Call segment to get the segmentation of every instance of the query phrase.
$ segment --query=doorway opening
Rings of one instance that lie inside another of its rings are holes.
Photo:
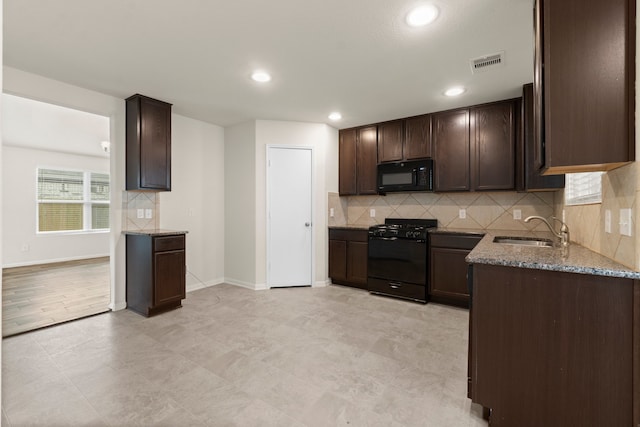
[[[108,311],[110,299],[110,223],[110,118],[3,93],[3,152],[2,183],[3,232],[2,333],[4,337]]]

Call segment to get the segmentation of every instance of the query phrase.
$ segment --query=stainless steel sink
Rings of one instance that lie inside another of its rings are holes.
[[[493,241],[494,243],[498,243],[518,245],[526,246],[541,247],[553,247],[553,242],[549,239],[538,238],[528,237],[506,236],[496,236]]]

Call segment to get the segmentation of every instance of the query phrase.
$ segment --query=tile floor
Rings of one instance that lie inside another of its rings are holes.
[[[476,427],[488,425],[481,419],[481,408],[466,399],[467,339],[468,311],[435,304],[424,305],[373,296],[363,291],[336,286],[321,288],[288,288],[256,292],[228,285],[220,285],[189,293],[182,308],[149,319],[125,310],[96,316],[4,339],[2,345],[2,426],[398,426]]]

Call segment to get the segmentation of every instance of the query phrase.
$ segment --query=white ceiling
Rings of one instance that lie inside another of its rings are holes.
[[[106,117],[11,95],[2,94],[2,145],[15,146],[101,157],[110,157],[101,147],[101,142],[109,141],[110,129],[110,119]]]
[[[4,0],[4,65],[122,98],[138,93],[173,103],[175,113],[223,126],[254,119],[270,119],[328,123],[327,115],[335,109],[343,113],[343,120],[331,125],[342,128],[519,96],[522,84],[532,81],[533,43],[532,0],[183,0]],[[441,9],[438,20],[426,28],[409,28],[404,22],[405,14],[414,6],[429,2]],[[505,67],[472,75],[469,59],[505,50]],[[248,79],[255,67],[267,70],[274,76],[270,83],[261,85]],[[455,99],[443,97],[443,90],[452,85],[466,85],[467,93]]]

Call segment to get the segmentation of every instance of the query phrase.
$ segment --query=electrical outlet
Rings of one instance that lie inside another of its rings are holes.
[[[606,211],[605,209],[605,232],[610,234],[611,233],[612,233],[611,211],[612,210],[607,209]]]
[[[632,213],[631,209],[620,209],[619,231],[621,235],[632,236]]]
[[[514,209],[513,212],[513,219],[516,220],[521,220],[522,218],[522,211],[519,209]]]
[[[371,208],[373,209],[370,209],[370,217],[373,218],[375,217],[376,213],[375,209]]]
[[[145,212],[145,218],[147,219],[151,219],[153,217],[153,213],[152,209],[146,209]]]
[[[137,218],[140,219],[144,218],[144,209],[137,209]]]
[[[459,218],[462,219],[466,219],[466,209],[462,208],[460,209],[459,210]]]
[[[329,216],[332,218],[335,216],[334,208],[330,208]]]

